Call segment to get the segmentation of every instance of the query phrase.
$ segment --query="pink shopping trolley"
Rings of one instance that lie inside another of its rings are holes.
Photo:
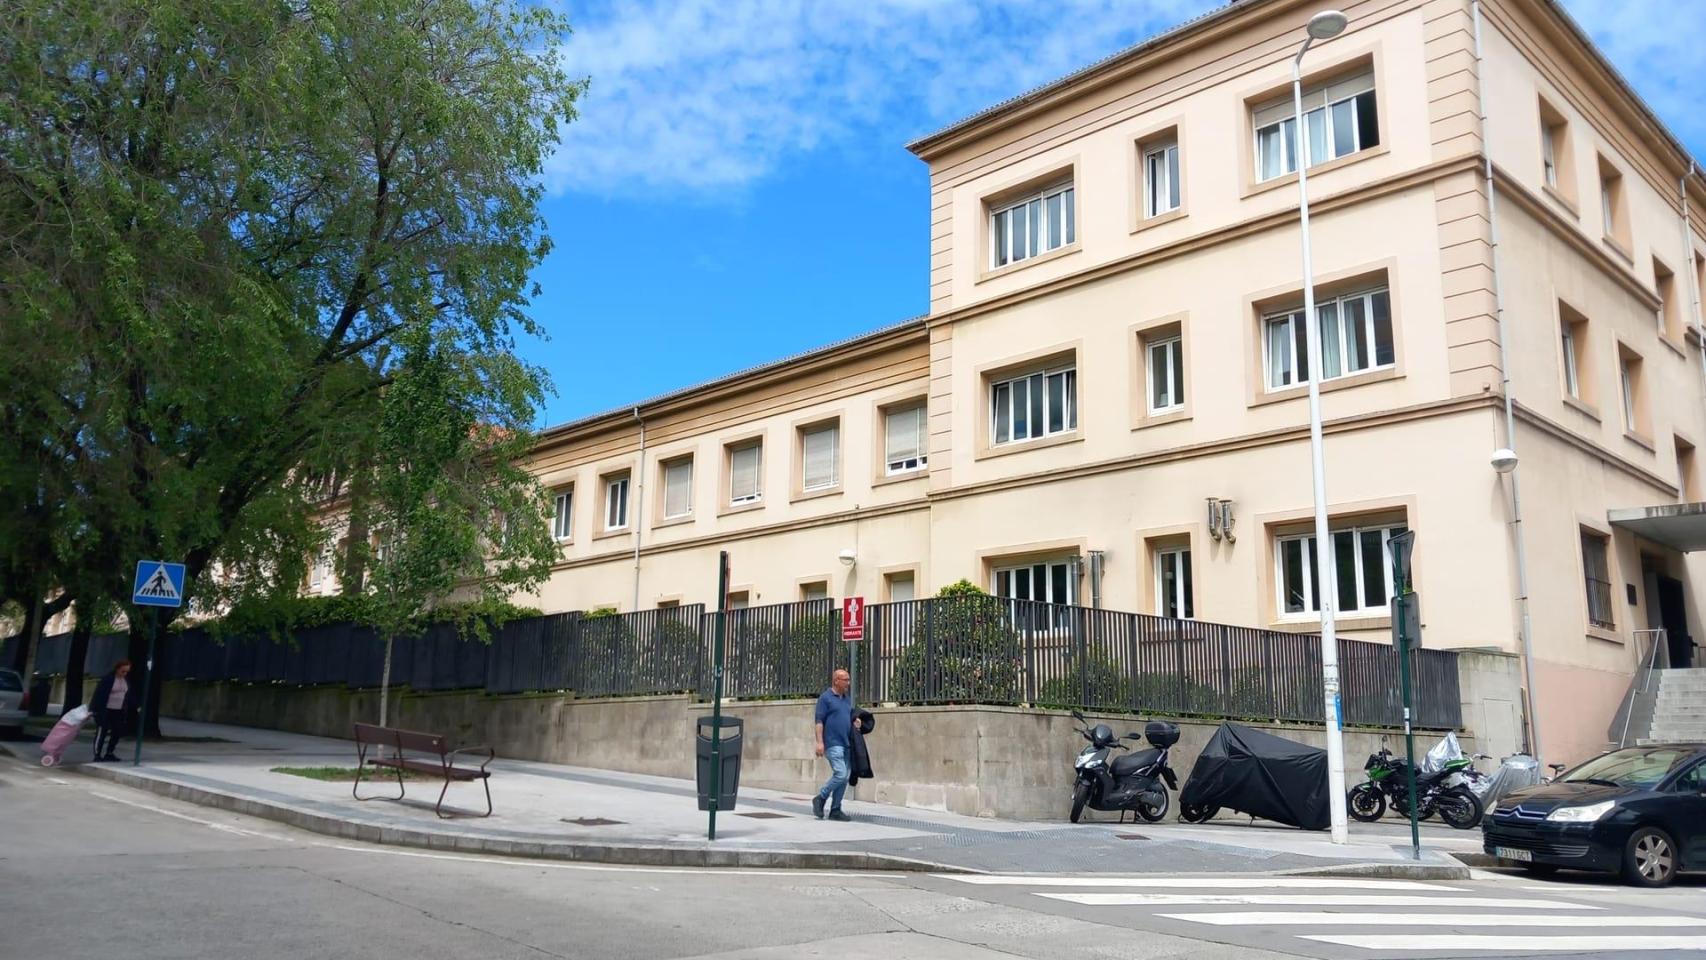
[[[44,739],[41,746],[42,752],[41,762],[43,766],[51,767],[59,764],[65,751],[76,739],[80,731],[90,716],[87,706],[78,706],[67,712],[55,725]]]

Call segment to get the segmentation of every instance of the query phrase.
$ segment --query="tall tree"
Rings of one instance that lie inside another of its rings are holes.
[[[191,593],[212,590],[206,574],[218,560],[225,594],[297,589],[307,555],[326,534],[314,521],[322,488],[310,479],[334,473],[381,425],[383,392],[396,381],[404,343],[424,342],[474,368],[504,361],[516,332],[540,332],[526,313],[530,270],[548,252],[536,177],[583,87],[560,70],[554,52],[567,24],[540,4],[476,0],[14,0],[0,41],[0,382],[7,383],[0,430],[39,467],[0,471],[0,502],[22,502],[48,488],[56,558],[106,597],[126,597],[137,558],[184,559]],[[481,377],[440,378],[448,405],[486,410],[486,423],[527,424],[543,381],[539,371],[515,366],[522,385]],[[130,614],[133,653],[140,653],[150,619]],[[513,451],[500,443],[487,454],[501,460]]]

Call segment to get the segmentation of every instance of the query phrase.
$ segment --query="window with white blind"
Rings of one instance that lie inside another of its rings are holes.
[[[1074,189],[1071,183],[1066,182],[991,208],[990,225],[992,268],[1018,262],[1073,243],[1076,239]]]
[[[907,602],[915,599],[915,576],[913,572],[907,571],[886,575],[885,580],[888,602]]]
[[[1070,432],[1076,429],[1076,371],[1071,366],[997,381],[991,384],[991,437],[996,445]]]
[[[762,497],[761,478],[762,444],[754,443],[730,449],[728,453],[730,505],[739,505],[758,502]]]
[[[826,600],[829,596],[828,583],[824,581],[817,581],[800,585],[800,600],[804,602],[810,602]]]
[[[884,443],[885,475],[891,476],[924,469],[927,465],[927,409],[925,404],[887,410],[884,416]]]
[[[628,525],[629,488],[630,480],[627,474],[605,478],[605,531],[625,529]]]
[[[830,422],[803,429],[800,436],[801,458],[801,489],[806,492],[831,489],[839,485],[839,422]]]
[[[1310,167],[1380,144],[1374,77],[1372,71],[1304,91],[1302,102]],[[1297,106],[1290,95],[1277,99],[1252,112],[1255,135],[1255,162],[1258,181],[1264,181],[1297,171],[1295,130]]]
[[[1395,365],[1395,351],[1388,289],[1381,288],[1317,301],[1317,318],[1320,325],[1323,381]],[[1300,309],[1263,317],[1266,376],[1269,391],[1307,383],[1310,377],[1306,334]]]
[[[1179,149],[1176,141],[1165,141],[1146,146],[1143,153],[1145,217],[1155,217],[1178,209],[1181,203]]]
[[[693,460],[689,458],[681,458],[666,463],[663,468],[664,501],[663,512],[665,520],[682,518],[691,515],[692,509]]]
[[[552,527],[553,538],[559,541],[569,540],[572,536],[572,525],[573,489],[571,487],[558,490],[554,496],[554,507]]]
[[[1393,588],[1389,546],[1391,539],[1405,531],[1404,525],[1336,528],[1331,531],[1335,568],[1330,586],[1336,591],[1338,613],[1385,611]],[[1309,534],[1276,538],[1275,560],[1281,616],[1296,616],[1319,614],[1322,587],[1315,536]]]

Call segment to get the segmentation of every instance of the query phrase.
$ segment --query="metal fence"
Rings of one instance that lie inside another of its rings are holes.
[[[850,666],[857,652],[856,695],[861,702],[1003,704],[1171,715],[1321,722],[1325,714],[1319,636],[971,594],[867,606],[863,640],[842,643],[840,610],[827,599],[727,611],[724,696],[749,699],[812,696],[825,687],[831,668]],[[710,693],[711,640],[718,614],[689,605],[620,614],[565,613],[506,622],[483,642],[444,624],[393,644],[392,683],[423,691],[482,690],[493,695],[565,690],[586,698],[674,693]],[[282,643],[265,638],[215,638],[196,628],[171,636],[160,655],[166,677],[190,680],[373,688],[381,682],[385,643],[370,629],[346,624],[299,630]],[[1401,722],[1397,651],[1391,645],[1339,639],[1342,721],[1352,724],[1393,725]],[[1456,654],[1422,648],[1412,653],[1416,723],[1431,727],[1461,727]],[[126,652],[127,637],[93,637],[86,661],[86,676],[99,676]],[[45,637],[36,661],[38,674],[64,673],[70,635]]]

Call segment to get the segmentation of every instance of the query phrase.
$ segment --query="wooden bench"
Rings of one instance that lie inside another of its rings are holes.
[[[358,753],[358,768],[351,795],[358,800],[387,799],[402,800],[405,792],[403,773],[407,771],[443,778],[444,784],[434,811],[441,818],[449,818],[442,808],[450,783],[480,780],[485,788],[487,811],[482,816],[490,816],[492,809],[488,765],[495,757],[495,752],[488,745],[450,750],[444,736],[356,722],[354,730]],[[397,797],[380,796],[360,797],[359,788],[364,770],[369,766],[395,771],[399,793]],[[458,754],[486,751],[486,759],[477,767],[455,765]],[[388,756],[382,748],[390,748],[393,753]]]

